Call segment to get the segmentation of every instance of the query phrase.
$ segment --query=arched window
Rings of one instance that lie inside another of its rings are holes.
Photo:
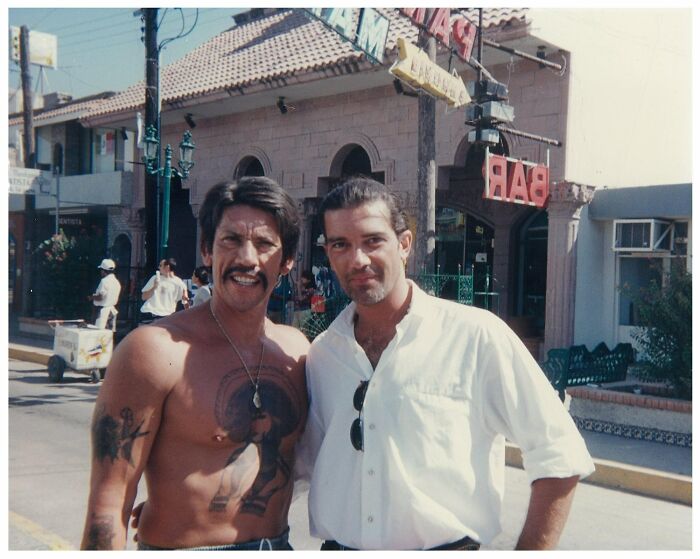
[[[239,178],[245,176],[265,176],[263,165],[255,156],[248,156],[243,158],[239,164],[236,171],[235,178]]]
[[[469,147],[467,152],[465,164],[467,179],[483,179],[482,171],[485,158],[485,147],[474,144]],[[502,134],[501,133],[499,144],[489,147],[490,154],[509,156],[509,148]]]

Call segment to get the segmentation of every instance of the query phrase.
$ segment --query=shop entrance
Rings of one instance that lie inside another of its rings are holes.
[[[490,293],[492,288],[494,229],[487,223],[469,214],[453,208],[439,206],[436,211],[436,230],[437,234],[435,254],[436,258],[436,269],[441,274],[473,274],[474,282],[475,304],[491,308],[493,303],[485,294]],[[453,298],[451,294],[446,292],[442,297]]]
[[[544,334],[546,299],[548,219],[547,211],[543,210],[534,213],[525,220],[520,228],[518,250],[517,285],[515,303],[515,315],[526,318],[532,334],[541,338]]]

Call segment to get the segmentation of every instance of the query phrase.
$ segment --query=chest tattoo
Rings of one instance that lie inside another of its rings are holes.
[[[219,487],[209,506],[210,512],[224,512],[233,496],[239,491],[238,482],[240,474],[236,467],[238,458],[252,445],[257,449],[260,465],[257,474],[250,488],[241,500],[240,512],[264,516],[270,499],[279,491],[287,486],[291,477],[292,464],[289,457],[282,454],[281,447],[284,439],[297,431],[305,415],[304,402],[298,391],[282,371],[268,366],[262,366],[258,388],[263,405],[257,409],[253,403],[254,388],[242,368],[236,369],[225,375],[218,387],[214,411],[217,423],[226,433],[228,439],[238,445],[223,464]]]

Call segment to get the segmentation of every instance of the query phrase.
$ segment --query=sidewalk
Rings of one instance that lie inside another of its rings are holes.
[[[689,505],[692,505],[692,449],[649,441],[625,438],[613,435],[582,430],[581,433],[596,464],[596,471],[585,482],[637,493]],[[52,353],[53,341],[45,338],[9,335],[8,358],[27,361],[45,365]],[[520,452],[516,446],[508,444],[506,451],[506,461],[509,466],[522,467]]]

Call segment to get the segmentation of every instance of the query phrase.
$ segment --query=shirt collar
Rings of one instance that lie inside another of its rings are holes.
[[[412,288],[412,293],[410,305],[406,314],[397,326],[397,333],[401,333],[415,321],[428,317],[431,310],[430,296],[426,293],[412,280],[407,279]],[[338,316],[330,325],[329,330],[335,331],[341,335],[349,335],[354,338],[354,318],[356,310],[356,306],[355,302],[351,302]]]

